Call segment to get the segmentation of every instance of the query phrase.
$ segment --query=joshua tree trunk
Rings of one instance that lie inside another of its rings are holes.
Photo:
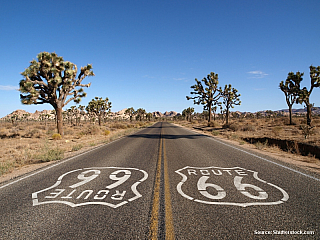
[[[228,124],[229,116],[229,108],[227,108],[226,111],[226,124]]]
[[[208,121],[210,124],[211,118],[211,114],[212,110],[211,103],[209,105],[209,116]]]
[[[311,126],[311,121],[312,109],[312,105],[310,104],[306,104],[307,106],[307,125],[310,126]]]
[[[57,125],[58,133],[62,136],[64,135],[63,128],[63,123],[62,108],[56,107],[58,108],[55,108],[56,113]]]
[[[292,105],[289,105],[289,117],[290,125],[294,124],[292,122]]]

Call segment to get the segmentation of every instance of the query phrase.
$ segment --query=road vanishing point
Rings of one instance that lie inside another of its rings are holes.
[[[167,122],[158,122],[152,126],[95,149],[61,161],[41,169],[0,184],[0,239],[320,239],[320,176],[316,174],[276,160],[270,157],[249,151],[222,141],[216,138],[203,135]]]

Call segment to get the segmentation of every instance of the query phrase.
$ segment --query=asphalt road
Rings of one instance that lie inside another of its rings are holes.
[[[320,176],[277,161],[267,156],[261,156],[223,142],[214,138],[205,136],[168,123],[163,122],[86,153],[66,160],[0,185],[0,239],[320,239]]]

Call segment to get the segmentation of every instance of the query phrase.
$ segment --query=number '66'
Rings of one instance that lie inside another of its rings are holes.
[[[212,183],[207,183],[206,181],[210,178],[207,176],[203,176],[198,180],[197,187],[198,189],[201,194],[206,197],[210,199],[222,199],[226,197],[226,193],[224,189],[222,187]],[[234,184],[237,190],[238,190],[244,195],[250,198],[258,200],[263,200],[268,198],[268,195],[264,190],[257,186],[250,184],[241,183],[243,177],[237,176],[235,176],[234,180]],[[217,195],[213,195],[208,192],[206,189],[210,187],[214,188],[217,192]],[[252,194],[245,190],[249,188],[250,188],[254,190],[259,194],[257,196]]]

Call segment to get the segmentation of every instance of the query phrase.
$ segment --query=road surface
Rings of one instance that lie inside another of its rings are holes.
[[[166,122],[160,122],[134,134],[75,157],[67,159],[0,185],[0,239],[276,239],[320,239],[320,176],[277,161],[267,156],[259,155],[223,142],[215,138],[202,135]]]

